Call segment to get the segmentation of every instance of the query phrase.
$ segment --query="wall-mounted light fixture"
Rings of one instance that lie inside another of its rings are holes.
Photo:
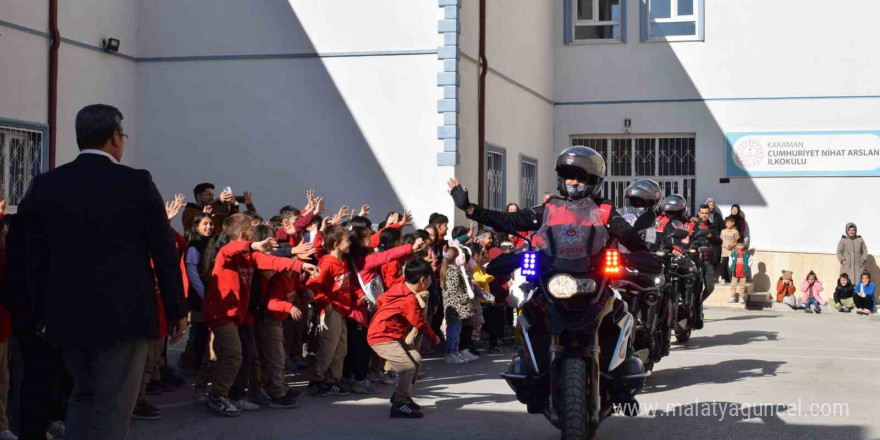
[[[625,133],[632,133],[631,120],[630,118],[626,118],[624,121],[624,129]]]
[[[113,38],[108,38],[103,40],[103,46],[106,51],[110,52],[114,52],[114,53],[119,51],[120,44],[120,40]]]

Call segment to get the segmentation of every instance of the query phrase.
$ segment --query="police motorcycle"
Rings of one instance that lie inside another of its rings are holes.
[[[526,405],[530,414],[542,414],[561,431],[561,439],[593,439],[600,423],[617,409],[627,415],[638,415],[638,404],[634,398],[650,374],[632,350],[634,318],[612,283],[624,271],[618,241],[626,241],[628,245],[644,247],[629,225],[613,214],[614,207],[594,197],[605,175],[605,162],[598,153],[586,147],[571,147],[560,154],[556,165],[562,197],[553,197],[542,206],[511,213],[484,210],[468,202],[466,191],[455,181],[450,181],[450,192],[458,207],[464,210],[471,219],[505,232],[536,230],[520,255],[520,271],[527,281],[521,288],[527,293],[517,325],[522,335],[523,347],[502,376],[515,392],[518,400]],[[486,268],[491,273],[497,259]],[[517,268],[511,267],[500,271],[509,273]]]
[[[655,251],[654,256],[661,268],[659,271],[641,271],[636,268],[637,264],[629,264],[631,260],[639,256],[625,251],[622,255],[626,266],[621,277],[613,282],[613,286],[619,290],[635,319],[633,347],[635,353],[644,364],[646,370],[651,371],[654,365],[669,353],[672,330],[675,322],[673,300],[674,291],[663,273],[662,258],[665,253],[655,253],[662,247],[655,229],[656,207],[662,197],[660,186],[652,180],[641,180],[633,182],[625,191],[626,206],[620,210],[621,214],[637,230],[647,246]]]
[[[704,278],[702,258],[712,250],[705,237],[706,231],[696,231],[692,236],[691,232],[696,226],[692,223],[680,221],[685,218],[687,201],[679,195],[672,195],[664,199],[661,208],[663,214],[656,229],[663,235],[663,248],[656,254],[664,260],[666,282],[672,286],[673,300],[672,298],[673,310],[672,315],[673,329],[678,343],[686,343],[691,337],[693,330],[697,329],[697,321],[702,319],[702,297],[704,289]]]

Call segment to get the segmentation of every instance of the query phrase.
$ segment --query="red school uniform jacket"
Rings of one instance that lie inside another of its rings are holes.
[[[273,319],[280,321],[284,321],[289,315],[295,304],[291,300],[291,295],[299,294],[304,289],[300,281],[300,275],[292,272],[280,272],[274,274],[267,282],[264,286],[265,297],[265,309]]]
[[[394,286],[379,298],[377,302],[377,309],[369,325],[367,338],[369,346],[387,342],[403,340],[407,336],[410,327],[415,328],[436,344],[439,340],[421,313],[418,300],[413,292],[409,289],[405,283],[401,283]]]
[[[394,260],[382,266],[381,273],[383,280],[386,290],[405,281],[402,272],[403,263],[399,260]]]
[[[360,278],[365,285],[370,283],[377,277],[381,276],[381,268],[392,262],[400,262],[413,254],[412,245],[402,245],[382,252],[373,253],[356,257],[351,257],[359,272]],[[359,305],[356,299],[365,296],[365,294],[356,275],[352,275],[352,279],[353,287],[356,291],[357,297],[352,296],[352,301],[351,308],[361,313],[353,313],[351,317],[364,326],[368,324],[367,319],[368,313],[368,309],[366,305]],[[385,284],[386,290],[389,286]]]
[[[342,317],[347,318],[351,311],[352,302],[363,297],[364,293],[361,289],[355,289],[352,284],[350,265],[329,254],[322,256],[319,263],[320,272],[318,276],[310,278],[306,285],[315,293],[315,306],[318,311],[322,311],[330,304]]]
[[[186,296],[188,289],[185,287],[189,285],[183,258],[188,245],[187,240],[175,230],[172,229],[175,239],[175,243],[181,262],[181,270],[183,277],[184,295]],[[157,283],[156,286],[156,295],[158,307],[159,338],[162,339],[168,336],[168,325],[164,310],[164,305]],[[151,267],[154,271],[154,265],[151,259]]]
[[[252,281],[256,269],[280,272],[288,271],[301,272],[303,263],[295,259],[275,257],[251,251],[251,241],[234,241],[221,248],[217,255],[212,272],[212,279],[205,295],[204,310],[209,327],[215,328],[230,323],[243,324],[247,318]]]

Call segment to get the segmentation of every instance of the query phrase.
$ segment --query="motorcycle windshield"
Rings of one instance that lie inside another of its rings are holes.
[[[561,199],[554,199],[546,205],[542,227],[538,231],[535,236],[535,248],[542,250],[555,260],[554,265],[557,269],[574,272],[585,272],[589,270],[590,258],[600,253],[605,247],[610,237],[605,222],[602,218],[607,218],[607,213],[603,213],[600,207],[590,198],[574,201],[569,201]],[[567,270],[556,266],[567,266]]]

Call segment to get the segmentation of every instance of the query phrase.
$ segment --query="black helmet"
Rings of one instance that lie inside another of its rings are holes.
[[[573,146],[566,149],[557,157],[555,169],[557,173],[558,189],[561,195],[567,198],[575,200],[596,195],[600,190],[606,174],[605,161],[599,153],[591,148],[583,146]],[[582,188],[574,188],[570,191],[565,184],[565,179],[576,179],[585,183]]]
[[[663,200],[660,211],[670,219],[678,219],[680,220],[685,218],[687,213],[687,202],[685,198],[679,195],[670,195]]]
[[[630,206],[638,208],[652,208],[661,200],[662,194],[660,186],[655,181],[646,179],[633,182],[630,186],[626,188],[625,197],[629,202]]]

